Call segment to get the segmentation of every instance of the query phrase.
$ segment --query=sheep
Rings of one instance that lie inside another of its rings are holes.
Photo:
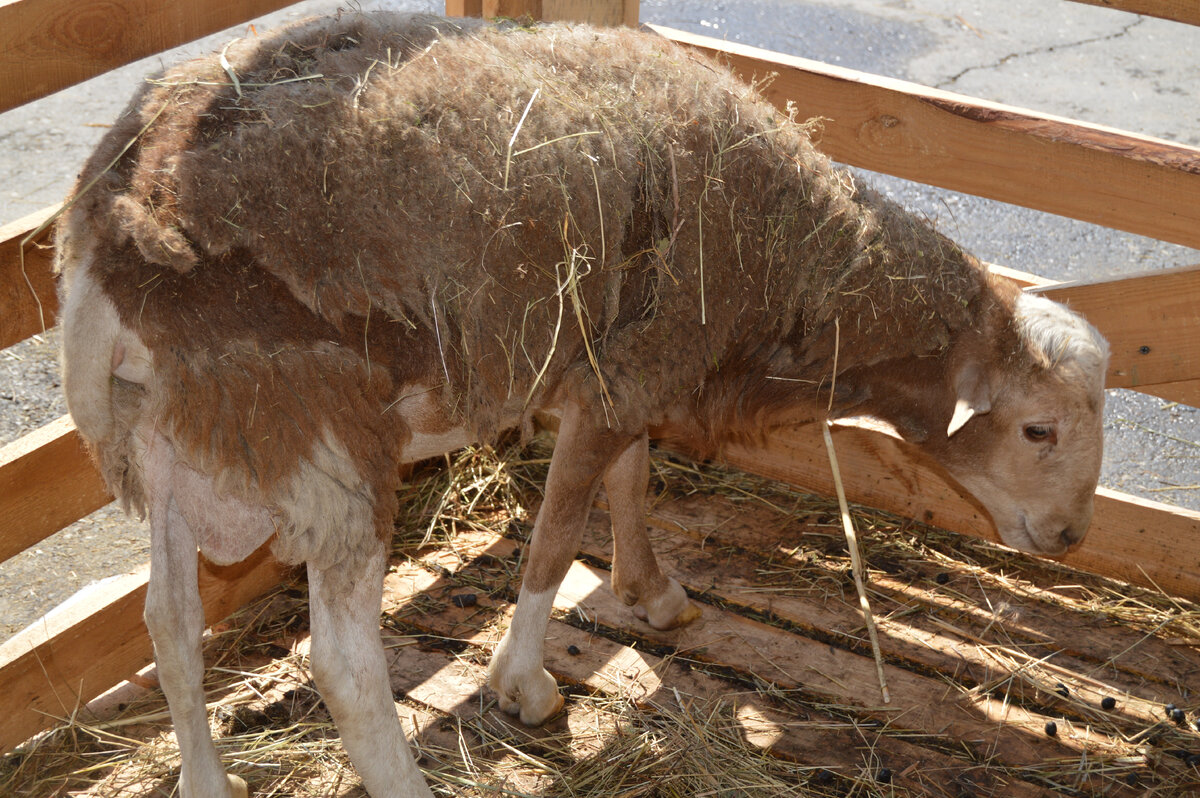
[[[144,86],[85,166],[55,234],[63,321],[63,379],[70,411],[108,484],[129,510],[149,517],[153,551],[145,614],[182,755],[179,791],[188,798],[247,794],[247,786],[221,767],[204,712],[196,556],[232,564],[267,542],[282,562],[307,564],[314,676],[367,790],[374,796],[429,796],[395,714],[376,622],[402,466],[516,429],[528,435],[539,412],[559,416],[560,427],[513,622],[493,655],[488,679],[502,709],[538,725],[563,705],[541,653],[552,599],[579,544],[585,517],[601,482],[608,492],[616,549],[611,588],[650,625],[670,629],[698,616],[681,587],[658,569],[643,524],[650,430],[714,454],[730,441],[760,440],[785,421],[873,416],[937,460],[986,507],[1004,543],[1035,554],[1057,556],[1084,539],[1099,471],[1106,343],[1081,317],[992,274],[933,228],[834,168],[812,146],[809,127],[768,104],[723,68],[645,32],[562,26],[502,30],[420,16],[346,14],[299,24],[167,71]]]

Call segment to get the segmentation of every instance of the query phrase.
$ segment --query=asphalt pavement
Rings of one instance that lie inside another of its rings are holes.
[[[831,0],[825,3],[781,0],[711,2],[643,0],[642,20],[942,88],[1012,105],[1137,132],[1200,147],[1200,28],[1076,3],[1039,0]],[[0,223],[9,222],[63,199],[85,158],[144,76],[183,58],[216,49],[235,36],[245,36],[302,16],[335,12],[346,3],[310,0],[258,20],[162,55],[146,59],[0,116]],[[945,233],[984,260],[1060,280],[1084,280],[1200,263],[1200,252],[1043,213],[865,172],[863,177],[911,209],[932,218]],[[1101,484],[1154,500],[1200,511],[1200,410],[1125,391],[1110,391],[1106,414],[1106,453]],[[146,558],[146,528],[121,521],[109,508],[0,567],[0,638],[21,627],[91,580],[138,567]],[[0,445],[41,425],[63,412],[51,334],[0,353]],[[437,2],[364,2],[353,7],[440,12],[444,5]]]

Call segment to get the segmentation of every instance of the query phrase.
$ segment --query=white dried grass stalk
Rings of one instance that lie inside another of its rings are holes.
[[[876,628],[865,589],[863,569],[854,526],[850,515],[830,430],[830,425],[827,421],[821,426],[830,461],[844,530],[851,559],[851,565],[860,605],[872,647],[883,703],[890,704],[890,695],[887,686]]]

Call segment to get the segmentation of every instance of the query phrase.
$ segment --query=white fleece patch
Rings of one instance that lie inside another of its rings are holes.
[[[302,460],[283,494],[276,502],[280,517],[278,536],[271,550],[280,561],[291,564],[306,561],[318,568],[326,568],[350,555],[363,552],[375,543],[374,506],[373,490],[358,472],[345,446],[326,429],[314,445],[312,458]]]

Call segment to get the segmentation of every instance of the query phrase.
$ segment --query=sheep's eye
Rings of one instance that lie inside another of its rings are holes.
[[[1053,440],[1055,436],[1053,428],[1048,425],[1032,424],[1024,427],[1024,434],[1027,439],[1034,443],[1041,443]]]

